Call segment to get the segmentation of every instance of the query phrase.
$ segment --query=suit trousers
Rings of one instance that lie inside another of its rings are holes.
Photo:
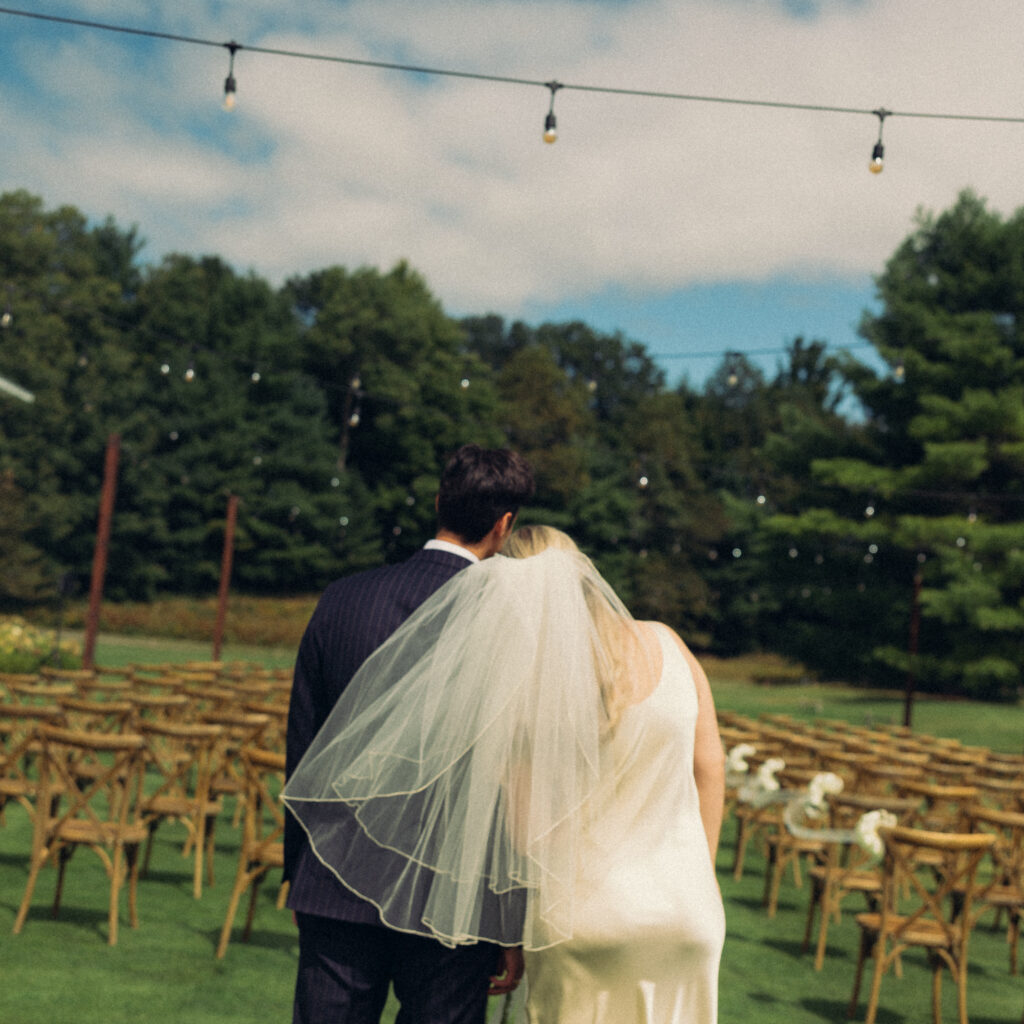
[[[374,925],[354,923],[298,912],[300,950],[292,1024],[378,1024],[391,983],[401,1007],[395,1024],[485,1024],[489,978],[497,971],[500,948],[485,942],[451,949],[434,940]]]

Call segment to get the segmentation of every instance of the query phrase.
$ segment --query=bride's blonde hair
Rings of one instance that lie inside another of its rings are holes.
[[[650,665],[650,656],[637,624],[624,608],[615,608],[603,593],[591,586],[585,588],[585,597],[596,632],[595,658],[602,697],[610,727],[614,727],[625,708],[637,701],[639,694],[650,688],[645,685],[649,672],[644,671],[645,664]],[[571,537],[562,531],[548,525],[528,525],[517,528],[503,546],[503,554],[513,558],[528,558],[550,548],[578,553],[581,558],[586,558]]]

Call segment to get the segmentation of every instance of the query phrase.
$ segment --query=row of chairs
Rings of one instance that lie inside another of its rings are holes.
[[[235,799],[235,823],[241,825],[239,861],[216,956],[224,956],[240,900],[248,889],[251,897],[243,938],[248,938],[260,885],[271,869],[283,867],[283,809],[277,797],[283,784],[286,705],[282,680],[211,672],[207,665],[138,669],[121,673],[41,674],[33,678],[0,677],[0,821],[10,802],[23,806],[33,825],[28,881],[14,924],[15,935],[23,928],[41,870],[50,862],[58,868],[53,913],[59,910],[66,866],[75,850],[84,846],[100,858],[109,880],[108,942],[116,943],[121,894],[127,889],[129,923],[137,927],[137,892],[140,873],[145,874],[158,825],[173,820],[185,826],[184,855],[191,857],[193,896],[200,898],[204,882],[212,884],[214,826],[224,809],[225,796]],[[286,892],[282,886],[277,903],[282,907]]]
[[[744,743],[754,772],[764,764],[775,770],[781,789],[743,800],[739,784],[729,793],[738,831],[733,876],[742,877],[746,845],[759,834],[766,854],[764,903],[770,915],[775,913],[782,876],[790,865],[799,884],[801,862],[812,880],[802,949],[810,948],[815,917],[819,920],[814,969],[823,968],[830,922],[837,919],[846,896],[858,892],[867,899],[867,910],[856,917],[862,935],[849,1015],[855,1015],[866,960],[875,960],[865,1020],[874,1021],[882,977],[890,968],[898,968],[901,950],[916,945],[927,949],[933,972],[933,1017],[938,1023],[942,970],[948,968],[957,986],[960,1021],[966,1024],[967,938],[981,913],[1007,913],[1010,971],[1017,972],[1020,922],[1024,906],[1024,760],[901,730],[861,730],[838,723],[809,726],[776,715],[756,720],[726,714],[721,726],[726,745]],[[871,811],[886,811],[897,825],[880,830],[885,855],[880,868],[854,839],[858,823]],[[822,798],[826,806],[806,820],[808,782],[828,771],[843,780]]]

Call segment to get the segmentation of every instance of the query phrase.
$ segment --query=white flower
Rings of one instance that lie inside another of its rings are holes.
[[[844,784],[842,779],[833,772],[822,772],[814,776],[808,786],[807,797],[807,803],[813,812],[818,813],[825,811],[825,795],[836,795],[842,791]]]
[[[878,831],[882,827],[894,827],[898,824],[895,815],[885,810],[875,810],[864,813],[858,821],[854,830],[854,840],[863,849],[869,853],[874,861],[880,860],[884,853],[884,843]]]
[[[746,773],[749,769],[747,758],[755,753],[756,749],[751,743],[739,743],[728,751],[726,759],[726,773],[741,775]]]
[[[780,789],[780,784],[775,777],[776,773],[785,767],[785,761],[780,758],[769,758],[757,769],[756,778],[758,783],[765,791],[774,791]]]
[[[740,799],[748,803],[761,804],[770,802],[769,796],[780,789],[780,783],[775,777],[776,773],[785,767],[785,761],[780,758],[769,758],[760,765],[753,778],[749,778],[739,790],[738,795]]]

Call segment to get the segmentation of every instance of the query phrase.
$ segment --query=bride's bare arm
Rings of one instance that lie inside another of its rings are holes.
[[[712,691],[705,671],[697,659],[683,641],[673,633],[692,671],[698,698],[698,714],[696,726],[694,757],[694,773],[700,801],[700,812],[713,864],[716,856],[724,813],[725,783],[725,757],[718,726]]]

